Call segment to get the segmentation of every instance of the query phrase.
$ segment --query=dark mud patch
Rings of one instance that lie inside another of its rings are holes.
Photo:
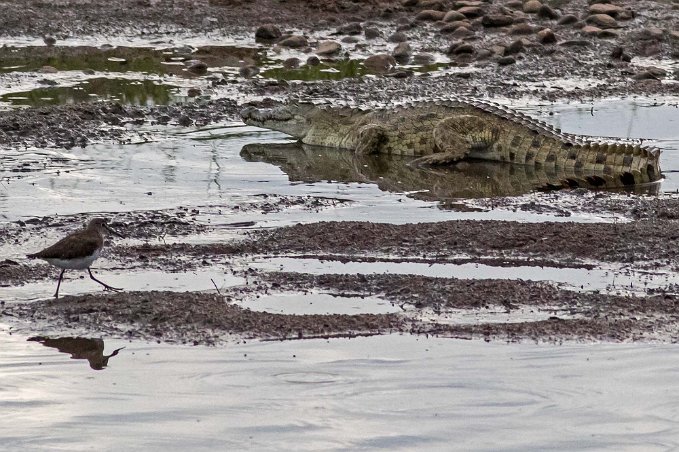
[[[57,332],[61,334],[87,332],[125,338],[196,344],[214,344],[225,341],[246,339],[279,340],[338,337],[394,333],[424,334],[444,337],[493,340],[553,342],[572,341],[652,341],[675,342],[679,337],[675,322],[679,317],[679,298],[669,293],[644,298],[572,292],[539,282],[495,280],[475,281],[407,275],[329,275],[315,276],[303,274],[270,273],[252,276],[249,286],[233,288],[221,295],[195,292],[136,292],[95,295],[68,296],[56,301],[51,300],[4,306],[3,315],[30,322],[30,333]],[[316,315],[291,315],[257,312],[242,308],[233,303],[249,297],[273,293],[298,293],[309,290],[325,290],[340,296],[376,296],[403,307],[404,314]],[[554,315],[545,320],[510,322],[448,322],[445,317],[420,316],[425,308],[439,316],[453,310],[481,313],[497,306],[508,312],[529,307],[535,312],[552,312],[556,309],[569,314],[564,318]]]
[[[332,315],[284,315],[250,311],[225,301],[223,296],[204,293],[146,292],[124,292],[115,294],[68,296],[56,301],[43,301],[26,304],[8,306],[2,314],[30,320],[33,328],[43,326],[48,329],[63,332],[71,330],[82,330],[132,339],[142,339],[197,344],[214,344],[235,335],[239,340],[252,338],[274,340],[383,334],[404,329],[403,321],[399,316],[390,314]]]
[[[674,267],[678,255],[677,248],[671,245],[679,236],[675,222],[670,220],[638,221],[627,223],[522,223],[502,221],[477,221],[462,220],[454,221],[397,225],[365,222],[326,222],[296,225],[269,231],[250,232],[250,239],[236,244],[216,244],[184,248],[189,253],[224,254],[244,253],[263,254],[298,253],[359,255],[369,253],[396,256],[419,256],[445,258],[456,257],[462,253],[478,257],[482,256],[550,259],[560,263],[587,260],[628,263],[646,263],[650,265]]]
[[[657,340],[675,342],[679,336],[676,321],[679,317],[679,299],[675,294],[664,293],[650,297],[619,296],[563,290],[547,283],[516,280],[464,280],[449,278],[435,278],[413,275],[314,275],[286,273],[268,273],[260,276],[276,289],[301,290],[323,289],[340,293],[361,294],[367,296],[378,296],[407,310],[406,316],[427,307],[440,314],[452,309],[482,312],[490,307],[502,307],[509,313],[520,308],[528,308],[550,312],[557,310],[568,313],[568,318],[551,317],[547,320],[502,323],[450,324],[435,321],[411,324],[413,333],[457,337],[504,339],[512,341],[530,340],[553,342],[564,340],[591,340],[614,341]]]
[[[176,124],[202,126],[219,121],[236,119],[238,109],[236,103],[228,98],[211,101],[190,103],[179,105],[145,107],[124,105],[114,102],[88,103],[44,107],[5,112],[0,115],[0,145],[27,147],[55,147],[69,149],[77,146],[82,147],[94,142],[109,142],[130,143],[132,134],[131,127],[147,124]]]
[[[34,265],[30,266],[10,259],[6,259],[0,262],[0,287],[7,287],[22,284],[30,280],[35,280],[51,278],[56,278],[58,275],[56,268],[48,265]]]

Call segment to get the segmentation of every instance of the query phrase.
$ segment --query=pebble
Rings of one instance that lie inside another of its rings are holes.
[[[447,12],[443,18],[444,23],[445,22],[449,22],[465,20],[466,16],[458,11],[452,10],[448,12]]]
[[[295,57],[291,57],[283,61],[283,67],[287,69],[293,69],[297,68],[301,65],[301,61],[300,59]]]
[[[358,22],[352,22],[340,27],[337,29],[337,33],[342,34],[353,35],[357,35],[363,33],[363,29],[360,23]]]
[[[321,63],[320,59],[316,56],[309,56],[306,61],[306,65],[311,66],[317,66],[321,64]]]
[[[497,61],[498,64],[502,66],[510,65],[516,63],[516,59],[512,56],[502,56],[504,57],[500,57]]]
[[[543,44],[552,44],[557,42],[557,40],[556,36],[552,30],[548,28],[545,29],[541,30],[537,33],[537,35],[538,41]]]
[[[559,14],[553,9],[548,5],[544,4],[542,5],[541,5],[537,12],[538,17],[547,19],[554,20],[559,18]]]
[[[407,35],[403,32],[399,31],[394,33],[388,37],[388,41],[391,42],[395,43],[404,42],[408,40],[408,39]]]
[[[505,49],[504,55],[516,54],[524,50],[524,44],[522,39],[518,39],[510,43]]]
[[[575,15],[569,14],[561,17],[557,22],[558,25],[566,25],[573,24],[577,22],[578,22],[578,18]]]
[[[374,39],[381,37],[381,33],[378,28],[373,27],[369,27],[364,29],[364,34],[365,38],[369,40]]]
[[[278,45],[284,47],[295,48],[308,47],[308,41],[306,37],[299,35],[293,35],[285,38],[278,42]]]
[[[266,24],[257,28],[255,35],[255,39],[266,40],[274,40],[279,38],[283,35],[281,31],[276,25],[270,24]]]
[[[204,62],[200,60],[195,59],[193,60],[189,60],[184,63],[188,71],[195,74],[201,75],[207,73],[208,65]]]
[[[406,64],[409,60],[412,54],[412,48],[408,42],[402,42],[397,45],[392,51],[392,55],[396,61],[402,64]]]
[[[239,69],[239,74],[241,77],[248,78],[254,77],[255,75],[259,74],[260,70],[257,66],[253,65],[247,65],[240,68]]]
[[[594,25],[601,28],[615,28],[619,26],[616,20],[610,16],[606,14],[594,14],[587,17],[586,22]]]
[[[541,1],[535,0],[529,0],[523,4],[523,12],[532,14],[537,13],[540,9],[542,5]]]
[[[316,52],[319,55],[328,56],[338,54],[342,50],[342,46],[338,43],[334,41],[321,41],[318,45]]]
[[[514,23],[514,19],[511,15],[505,14],[490,14],[482,17],[481,22],[484,27],[502,27],[510,25]]]
[[[534,27],[527,23],[522,23],[516,25],[510,29],[509,34],[514,35],[526,35],[533,34],[534,32]]]
[[[441,11],[435,10],[423,10],[418,13],[415,17],[416,20],[423,21],[436,21],[443,20],[445,13]]]
[[[363,62],[364,66],[370,71],[376,73],[385,73],[391,71],[395,67],[397,63],[393,56],[386,54],[377,54],[369,57]]]
[[[454,21],[449,23],[448,23],[442,27],[439,31],[442,33],[451,33],[455,31],[460,27],[467,28],[467,29],[471,27],[470,23],[467,21]]]
[[[484,13],[483,9],[481,7],[475,6],[465,6],[457,10],[458,12],[463,14],[465,17],[470,18],[474,18],[481,17]]]

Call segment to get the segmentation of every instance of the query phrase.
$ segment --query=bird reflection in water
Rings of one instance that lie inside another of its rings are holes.
[[[107,366],[110,358],[116,356],[124,347],[119,348],[115,350],[109,355],[104,355],[104,341],[101,339],[94,339],[78,337],[50,338],[39,336],[27,339],[31,341],[39,342],[48,347],[55,348],[60,352],[70,354],[72,359],[86,359],[89,363],[90,367],[95,370],[102,370]]]

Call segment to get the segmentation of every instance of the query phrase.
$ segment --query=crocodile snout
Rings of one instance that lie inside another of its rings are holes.
[[[294,116],[287,107],[264,108],[258,108],[250,106],[241,110],[241,118],[245,121],[254,121],[262,123],[269,121],[287,121],[293,118]]]

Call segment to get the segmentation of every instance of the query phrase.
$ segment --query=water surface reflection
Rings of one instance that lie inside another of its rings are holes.
[[[47,338],[49,337],[36,336],[28,339],[30,341],[35,341],[51,348],[55,348],[60,352],[70,354],[72,359],[86,359],[93,370],[102,370],[108,365],[109,359],[117,355],[124,347],[116,349],[109,355],[104,355],[104,341],[101,339],[96,339],[77,337]]]
[[[570,179],[574,176],[559,169],[481,161],[468,162],[464,161],[448,167],[434,168],[419,168],[409,165],[412,157],[393,155],[357,155],[350,151],[294,143],[276,144],[246,144],[241,151],[241,157],[250,162],[263,162],[278,166],[287,174],[290,180],[310,183],[322,181],[373,183],[381,190],[389,192],[404,192],[413,198],[428,201],[444,201],[465,198],[473,198],[522,195],[532,191],[556,189],[564,186],[564,179]],[[659,189],[659,183],[630,187],[635,193],[656,194]]]

